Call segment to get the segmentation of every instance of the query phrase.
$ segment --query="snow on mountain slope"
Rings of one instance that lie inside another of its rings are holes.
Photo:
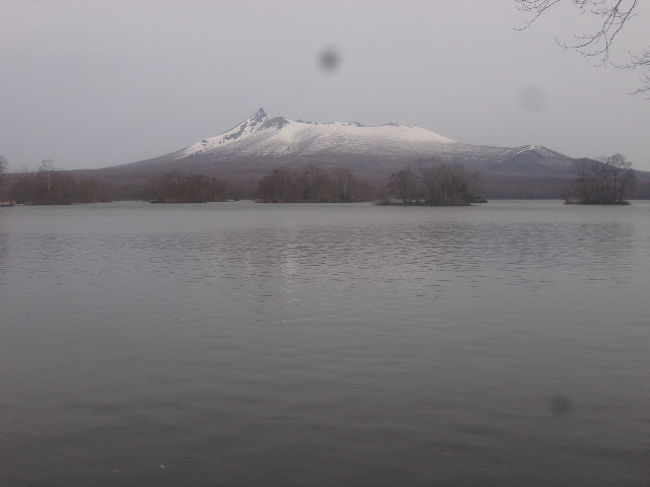
[[[473,170],[486,173],[535,175],[568,174],[574,170],[574,159],[541,146],[530,145],[513,148],[460,143],[426,129],[394,123],[378,126],[366,126],[353,122],[333,122],[329,123],[309,122],[269,116],[261,109],[246,120],[219,135],[204,139],[180,150],[150,159],[135,162],[125,165],[132,169],[159,171],[187,171],[242,179],[254,179],[271,167],[286,165],[296,167],[310,164],[325,168],[344,167],[363,177],[380,178],[415,163],[428,165],[432,157],[458,162]]]
[[[380,187],[386,183],[391,174],[408,167],[416,168],[430,165],[434,159],[461,163],[468,169],[482,174],[487,194],[503,197],[560,197],[566,192],[566,182],[575,177],[576,160],[542,146],[532,145],[508,147],[460,143],[426,129],[399,124],[367,126],[352,122],[316,123],[269,116],[261,109],[246,120],[220,135],[204,139],[185,148],[153,158],[100,169],[106,180],[124,184],[125,179],[134,188],[149,182],[152,177],[171,172],[198,174],[219,178],[237,185],[247,194],[252,194],[260,178],[271,170],[282,167],[297,169],[313,166],[325,170],[339,168],[347,169],[357,177]],[[125,190],[123,194],[131,197],[136,195]]]
[[[375,153],[383,155],[428,154],[444,145],[456,144],[453,140],[425,129],[399,124],[389,124],[378,126],[365,126],[357,123],[343,122],[322,123],[288,120],[282,117],[271,117],[265,113],[263,109],[259,109],[253,116],[233,128],[219,135],[204,139],[176,153],[175,157],[179,159],[199,155],[238,155],[244,157],[254,156],[315,155],[325,153],[334,155],[343,153],[350,154],[364,154]]]

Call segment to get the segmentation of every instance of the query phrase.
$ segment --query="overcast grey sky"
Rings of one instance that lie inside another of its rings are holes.
[[[590,24],[566,8],[552,12],[524,33],[515,30],[525,19],[511,0],[397,1],[362,0],[154,1],[26,1],[0,0],[0,150],[16,170],[52,158],[60,168],[88,168],[131,162],[167,153],[228,129],[262,106],[271,114],[317,121],[358,121],[369,125],[394,121],[421,126],[465,143],[513,146],[538,143],[571,156],[598,156],[621,152],[633,160],[636,168],[650,170],[650,101],[628,95],[639,85],[636,72],[594,67],[594,61],[560,49],[553,37],[570,40],[572,33]],[[616,54],[623,63],[628,50],[650,44],[647,28],[650,12],[641,10],[620,38]],[[331,47],[340,53],[341,63],[335,72],[323,72],[316,63],[320,52]]]

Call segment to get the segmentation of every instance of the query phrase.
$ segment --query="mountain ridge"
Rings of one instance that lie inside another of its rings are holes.
[[[403,149],[405,144],[415,145],[420,150],[429,150],[431,145],[456,143],[452,140],[427,129],[394,123],[372,126],[364,125],[357,122],[319,122],[299,120],[290,120],[282,116],[270,116],[261,108],[252,116],[221,134],[203,139],[169,155],[176,158],[183,158],[205,153],[237,155],[262,155],[280,157],[290,153],[301,155],[312,155],[320,153],[363,152],[373,151],[392,152]]]
[[[231,182],[241,189],[243,194],[252,194],[259,179],[273,169],[280,168],[298,169],[313,165],[324,169],[343,168],[379,187],[385,186],[390,174],[413,165],[430,163],[432,159],[459,162],[471,170],[480,173],[484,181],[485,193],[488,197],[563,197],[575,175],[575,162],[588,159],[575,159],[540,145],[522,145],[515,148],[461,143],[427,129],[398,123],[369,126],[356,122],[313,122],[269,115],[261,108],[248,118],[220,134],[202,139],[173,152],[153,158],[91,171],[104,179],[126,184],[125,194],[152,177],[168,172],[179,172],[217,177]]]
[[[460,159],[467,165],[485,169],[499,164],[504,158],[535,159],[552,169],[568,169],[573,159],[560,153],[539,145],[526,145],[513,148],[460,143],[430,130],[414,126],[392,122],[380,125],[364,125],[358,122],[318,122],[288,119],[282,116],[270,116],[261,108],[250,117],[218,135],[205,138],[173,152],[156,157],[123,165],[133,167],[164,163],[182,169],[182,163],[231,163],[238,160],[248,162],[257,158],[273,159],[277,163],[301,160],[317,163],[319,158],[335,158],[344,164],[350,157],[360,160],[377,160],[381,166],[382,161],[412,161],[433,156]]]

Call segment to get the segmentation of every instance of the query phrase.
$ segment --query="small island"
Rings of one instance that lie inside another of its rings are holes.
[[[303,170],[291,169],[275,169],[261,179],[258,183],[255,201],[263,203],[344,203],[375,200],[376,192],[373,187],[366,182],[355,178],[349,170],[337,168],[330,171],[318,169],[312,165]]]
[[[419,161],[419,168],[415,171],[410,168],[392,174],[386,189],[386,196],[380,205],[423,206],[467,206],[475,203],[488,202],[483,198],[477,195],[478,175],[469,173],[461,164],[433,159],[425,163]]]
[[[565,198],[565,204],[600,205],[630,205],[626,199],[634,187],[635,179],[634,172],[631,168],[632,164],[622,154],[616,154],[601,161],[582,161],[575,166],[577,174],[573,192]]]

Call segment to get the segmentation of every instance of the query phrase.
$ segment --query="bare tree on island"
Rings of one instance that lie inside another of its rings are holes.
[[[303,195],[303,188],[297,181],[297,174],[285,169],[275,169],[259,180],[256,196],[258,200],[271,203],[293,202],[302,200]]]
[[[650,47],[631,52],[629,61],[621,65],[610,61],[611,48],[628,23],[638,12],[639,0],[514,0],[520,10],[530,15],[525,26],[519,30],[524,30],[531,26],[541,16],[558,4],[569,5],[577,9],[579,14],[586,14],[595,19],[596,25],[591,32],[576,34],[573,42],[557,41],[559,45],[566,49],[572,49],[584,56],[597,58],[599,65],[610,65],[621,68],[630,69],[642,69],[644,73],[641,78],[641,86],[633,94],[650,93]]]
[[[589,204],[612,205],[628,204],[626,199],[633,189],[635,181],[634,171],[632,169],[632,163],[619,153],[607,158],[602,162],[585,160],[576,164],[575,196],[567,197],[566,202],[574,204]]]
[[[373,199],[375,191],[367,182],[355,178],[351,172],[342,168],[336,168],[330,171],[322,170],[313,166],[309,166],[303,169],[274,169],[259,180],[255,199],[260,202],[273,203],[307,202],[316,203],[335,203],[367,201]]]
[[[428,205],[439,206],[445,206],[466,205],[471,203],[476,199],[470,188],[470,184],[464,167],[458,163],[441,162],[433,164],[429,167],[419,169],[425,197],[425,201]]]
[[[391,174],[387,189],[388,194],[396,196],[404,204],[411,204],[418,200],[418,182],[416,174],[410,169],[408,168],[396,173]]]
[[[428,164],[424,161],[418,161],[419,168],[417,172],[408,168],[391,175],[387,188],[387,194],[389,200],[384,203],[391,204],[389,198],[396,198],[403,205],[452,206],[461,206],[468,205],[480,199],[476,195],[478,183],[478,175],[469,173],[462,164],[433,158]]]

